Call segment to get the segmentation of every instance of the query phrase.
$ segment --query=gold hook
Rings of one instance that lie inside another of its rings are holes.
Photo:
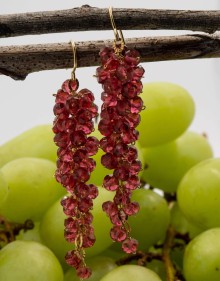
[[[77,67],[77,63],[76,48],[77,50],[76,45],[75,43],[72,39],[71,42],[70,42],[72,46],[73,52],[73,68],[71,74],[71,78],[72,80],[76,80],[75,72]]]
[[[109,14],[112,26],[113,31],[115,36],[115,44],[117,41],[121,41],[121,44],[124,45],[125,45],[125,42],[123,34],[121,30],[117,30],[113,15],[113,11],[111,5],[109,8]]]

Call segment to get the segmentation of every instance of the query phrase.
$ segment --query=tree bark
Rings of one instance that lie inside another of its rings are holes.
[[[108,9],[91,7],[87,5],[81,6],[83,7],[66,10],[15,14],[3,15],[0,16],[0,37],[11,37],[25,35],[77,31],[98,30],[112,30]],[[127,30],[163,29],[176,30],[182,30],[203,31],[208,33],[212,33],[220,29],[220,10],[202,11],[176,10],[135,9],[115,8],[113,11],[115,22],[118,29]]]
[[[147,62],[173,60],[205,58],[220,58],[220,37],[216,35],[200,34],[194,34],[191,35],[159,37],[139,38],[126,39],[127,48],[136,48],[140,53],[142,62]],[[73,67],[73,51],[70,43],[61,43],[57,44],[44,44],[20,46],[4,46],[0,47],[0,73],[11,77],[16,80],[24,80],[29,73],[45,70],[60,69],[69,68]],[[96,66],[100,64],[99,57],[99,50],[105,46],[112,46],[112,41],[103,41],[75,42],[77,49],[77,67]]]

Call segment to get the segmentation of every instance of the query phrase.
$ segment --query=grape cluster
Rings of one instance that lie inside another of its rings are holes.
[[[131,194],[133,190],[139,187],[140,183],[138,174],[141,169],[141,163],[137,158],[137,150],[133,144],[138,138],[138,131],[135,129],[140,121],[140,112],[143,108],[143,100],[138,96],[142,91],[142,86],[141,79],[144,73],[144,69],[138,65],[140,61],[139,53],[135,50],[127,50],[125,46],[122,50],[116,46],[113,48],[106,47],[100,51],[100,56],[102,64],[96,71],[98,82],[101,83],[104,90],[101,96],[103,102],[100,115],[101,119],[98,126],[99,130],[104,137],[100,141],[100,147],[105,153],[101,159],[102,165],[109,169],[114,170],[112,175],[106,175],[103,182],[103,187],[110,191],[115,191],[115,196],[113,201],[108,201],[103,203],[103,209],[110,218],[113,226],[110,232],[111,238],[115,241],[122,242],[122,249],[127,253],[132,253],[136,252],[138,241],[130,237],[130,228],[127,220],[128,216],[136,214],[139,210],[139,206],[137,202],[131,202]]]
[[[96,162],[90,157],[98,152],[99,141],[94,137],[88,136],[94,129],[94,125],[92,119],[97,116],[98,109],[94,102],[94,97],[91,91],[87,89],[83,89],[77,92],[78,87],[78,83],[77,79],[71,79],[64,82],[61,89],[57,91],[54,109],[55,118],[53,128],[55,134],[54,141],[58,147],[57,156],[58,156],[57,165],[57,169],[55,174],[56,180],[62,184],[70,194],[61,201],[61,205],[63,206],[63,210],[67,217],[65,221],[65,230],[64,234],[67,241],[75,244],[75,249],[68,251],[65,257],[67,264],[76,268],[79,278],[87,278],[91,275],[91,271],[86,265],[84,261],[85,253],[84,249],[92,246],[95,242],[94,228],[91,225],[93,217],[90,211],[93,206],[93,201],[98,195],[98,188],[92,184],[86,184],[90,177],[91,172],[94,170]]]

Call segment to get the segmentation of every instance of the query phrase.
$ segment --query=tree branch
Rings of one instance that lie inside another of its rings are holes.
[[[0,73],[11,77],[16,80],[24,80],[29,73],[45,70],[72,68],[73,64],[73,51],[70,43],[60,43],[58,44],[45,44],[18,46],[4,46],[0,47]],[[216,35],[200,34],[196,34],[192,35],[173,36],[163,37],[135,38],[125,40],[126,41],[128,48],[134,48],[140,51],[142,62],[173,60],[203,58],[215,58],[220,57],[220,37]],[[100,64],[99,59],[99,50],[105,46],[112,46],[112,41],[98,41],[76,42],[77,50],[77,61],[78,67],[95,66]]]
[[[3,15],[0,16],[0,37],[11,37],[25,35],[76,31],[99,30],[110,30],[112,29],[109,17],[108,9],[91,7],[85,4],[84,6],[77,8],[66,10],[15,14]],[[113,11],[117,29],[130,30],[161,29],[203,31],[208,33],[212,33],[220,29],[220,10],[202,11],[176,10],[135,9],[115,8]]]

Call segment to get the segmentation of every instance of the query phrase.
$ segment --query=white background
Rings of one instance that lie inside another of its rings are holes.
[[[220,73],[220,59],[197,59],[199,60],[178,61],[147,63],[141,65],[145,68],[145,74],[144,83],[152,81],[167,81],[180,84],[190,92],[196,104],[196,115],[190,129],[200,133],[206,132],[215,152],[216,157],[220,156]],[[59,70],[47,71],[31,74],[27,77],[25,81],[13,81],[10,77],[0,76],[0,144],[1,144],[27,129],[39,124],[51,123],[54,117],[52,111],[54,100],[53,95],[65,79],[69,78],[71,70],[67,70]],[[48,1],[8,0],[0,0],[0,14],[4,14],[37,11],[41,11],[74,8],[86,4],[93,6],[107,8],[112,5],[115,8],[144,8],[175,9],[211,10],[220,8],[220,0],[186,0],[182,1],[172,0],[144,0],[98,1],[79,1],[68,0],[62,1],[58,0]],[[104,39],[113,39],[113,32],[110,31],[100,32],[81,32],[32,36],[27,36],[11,38],[4,38],[0,39],[0,45],[47,43],[59,42],[80,41]],[[93,76],[95,73],[95,67],[77,69],[77,76],[80,82],[80,88],[87,87],[93,91],[98,99],[102,89]],[[161,31],[124,31],[124,38],[147,36],[190,33],[190,31],[173,32]]]

